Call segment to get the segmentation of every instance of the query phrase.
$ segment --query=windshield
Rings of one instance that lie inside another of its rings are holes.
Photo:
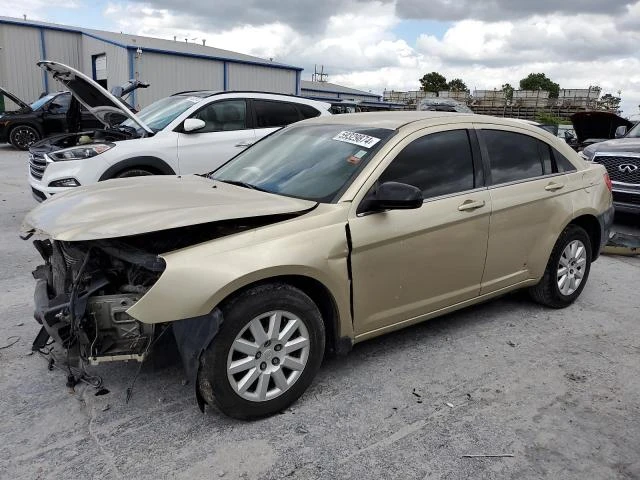
[[[350,125],[305,125],[285,128],[262,140],[240,154],[212,174],[211,178],[222,181],[235,182],[273,193],[326,203],[335,201],[338,195],[346,188],[379,148],[392,136],[394,130]]]
[[[50,94],[42,97],[34,102],[30,105],[31,109],[35,111],[39,109],[48,102],[56,96],[58,94]]]
[[[640,138],[640,123],[637,123],[637,124],[633,126],[625,136],[625,138]]]
[[[155,132],[162,130],[170,123],[181,114],[196,103],[200,102],[203,99],[199,97],[173,96],[161,99],[146,107],[136,114],[138,118],[148,126]],[[121,123],[122,126],[138,129],[139,125],[132,120],[128,119]]]

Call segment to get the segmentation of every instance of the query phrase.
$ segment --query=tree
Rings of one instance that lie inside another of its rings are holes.
[[[508,83],[504,84],[503,84],[501,88],[504,93],[505,99],[509,100],[510,102],[513,98],[513,96],[514,88]]]
[[[599,102],[601,106],[609,110],[613,110],[617,111],[619,107],[621,102],[621,98],[613,95],[609,93],[607,93],[600,98]]]
[[[447,87],[446,89],[450,91],[457,92],[468,92],[469,90],[463,80],[459,78],[456,78],[448,82]]]
[[[422,90],[429,92],[433,92],[437,93],[439,91],[448,89],[446,78],[442,75],[436,72],[432,72],[424,75],[420,81],[422,86]]]
[[[560,86],[551,80],[543,73],[531,73],[520,81],[520,88],[524,90],[538,90],[549,91],[549,98],[558,98]]]

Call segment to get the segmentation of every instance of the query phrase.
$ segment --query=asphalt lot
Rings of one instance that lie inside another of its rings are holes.
[[[566,310],[549,310],[531,303],[524,294],[515,294],[358,345],[348,356],[326,361],[311,388],[292,408],[275,417],[253,422],[238,422],[211,410],[201,414],[180,367],[146,368],[138,378],[131,402],[125,404],[125,391],[137,368],[134,364],[104,366],[93,370],[104,378],[108,394],[96,397],[94,388],[66,389],[64,372],[47,370],[46,360],[30,353],[30,345],[39,328],[32,318],[32,271],[39,259],[31,244],[17,238],[23,215],[35,205],[26,182],[25,154],[0,146],[0,347],[11,342],[10,336],[19,336],[18,342],[0,352],[0,478],[22,479],[201,478],[248,479],[316,478],[401,479],[615,479],[640,479],[640,257],[603,257],[593,265],[589,282],[577,303]],[[639,233],[640,218],[623,217],[620,229]],[[462,458],[467,454],[513,454],[505,458]]]

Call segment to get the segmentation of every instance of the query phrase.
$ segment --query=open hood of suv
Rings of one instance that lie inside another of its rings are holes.
[[[1,87],[0,88],[0,95],[2,95],[6,97],[12,101],[13,102],[20,106],[21,110],[27,111],[31,111],[31,106],[7,90]]]
[[[23,222],[22,231],[43,233],[57,240],[68,241],[94,240],[134,235],[218,221],[296,213],[315,208],[316,202],[292,198],[236,186],[194,175],[184,176],[149,176],[110,180],[87,187],[79,187],[66,193],[56,195],[31,211]]]
[[[629,130],[633,125],[633,123],[613,113],[602,111],[587,111],[574,114],[570,117],[575,130],[577,139],[581,143],[589,139],[607,140],[615,137],[615,132],[618,126],[626,126]]]
[[[50,61],[39,61],[37,65],[51,74],[53,78],[63,83],[76,99],[107,127],[111,127],[120,122],[123,116],[129,118],[149,134],[155,133],[122,102],[89,77],[74,69],[58,62]]]

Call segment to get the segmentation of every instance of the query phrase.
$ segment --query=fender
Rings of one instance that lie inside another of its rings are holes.
[[[139,157],[134,157],[118,162],[107,169],[101,176],[98,181],[101,181],[113,178],[117,174],[122,171],[132,168],[137,168],[150,167],[164,175],[175,175],[176,173],[167,163],[158,157],[148,156],[137,156]]]

